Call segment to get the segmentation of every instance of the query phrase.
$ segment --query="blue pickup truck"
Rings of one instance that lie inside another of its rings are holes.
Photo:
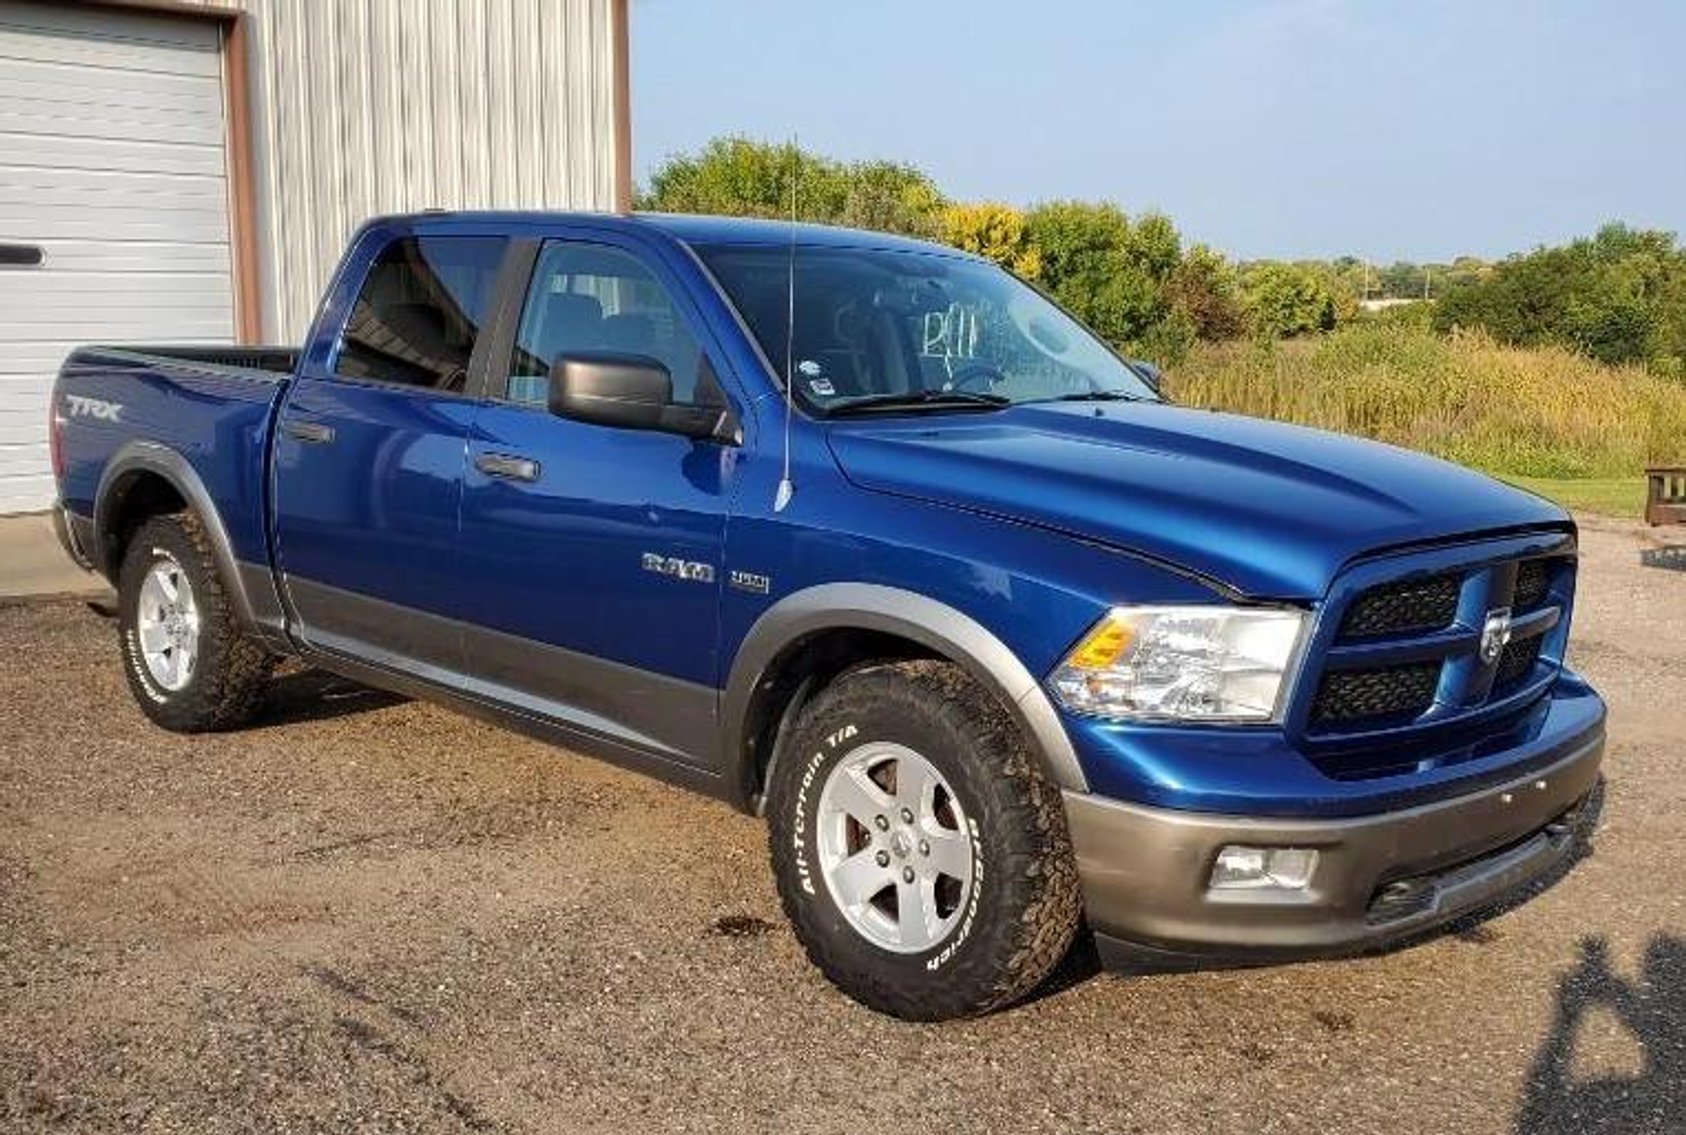
[[[83,347],[66,361],[53,395],[52,445],[66,548],[117,586],[121,660],[139,707],[161,727],[186,732],[236,728],[259,709],[267,676],[282,657],[457,708],[712,794],[768,819],[772,870],[794,932],[827,978],[867,1006],[912,1019],[948,1019],[1008,1005],[1042,983],[1085,926],[1114,968],[1244,963],[1380,949],[1512,896],[1569,859],[1599,776],[1606,716],[1599,696],[1564,664],[1577,567],[1575,526],[1556,506],[1455,466],[1379,444],[1169,404],[1151,370],[1122,359],[1035,290],[972,255],[877,233],[720,218],[533,213],[433,213],[373,220],[354,237],[302,349]]]

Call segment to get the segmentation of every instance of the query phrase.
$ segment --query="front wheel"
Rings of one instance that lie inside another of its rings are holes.
[[[1039,986],[1068,950],[1081,916],[1079,886],[1059,795],[1003,707],[953,664],[922,660],[870,666],[845,673],[804,707],[771,774],[767,799],[773,867],[785,910],[810,958],[840,990],[869,1007],[907,1019],[936,1020],[980,1014],[1011,1003]]]

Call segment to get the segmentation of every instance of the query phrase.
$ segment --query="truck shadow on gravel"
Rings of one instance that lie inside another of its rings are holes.
[[[1648,943],[1638,981],[1629,981],[1612,969],[1607,941],[1597,935],[1581,939],[1579,963],[1559,980],[1553,1024],[1534,1058],[1516,1122],[1517,1135],[1656,1135],[1679,1131],[1686,1120],[1686,939],[1660,933]],[[1576,1054],[1586,1042],[1585,1021],[1597,1011],[1606,1011],[1636,1040],[1643,1054],[1638,1076],[1605,1074],[1583,1079],[1575,1075]]]
[[[319,670],[302,669],[281,674],[273,679],[265,693],[263,706],[251,727],[257,729],[278,727],[313,721],[324,721],[403,704],[407,699],[398,695],[364,686]]]

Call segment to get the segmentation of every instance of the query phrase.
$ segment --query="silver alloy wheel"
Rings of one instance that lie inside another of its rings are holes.
[[[200,618],[192,588],[180,564],[159,551],[159,558],[150,567],[142,583],[137,601],[136,630],[143,661],[152,680],[169,693],[179,691],[191,681],[199,652]]]
[[[818,799],[816,836],[820,870],[833,899],[853,928],[873,943],[898,954],[930,950],[950,935],[965,911],[974,881],[974,844],[969,821],[947,780],[926,758],[900,743],[874,742],[849,751],[827,777]]]

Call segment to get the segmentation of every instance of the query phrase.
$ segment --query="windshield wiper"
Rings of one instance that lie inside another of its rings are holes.
[[[1058,395],[1048,399],[1041,399],[1037,401],[1069,402],[1116,401],[1145,402],[1154,400],[1145,396],[1112,390],[1095,390]]]
[[[855,398],[827,407],[826,416],[841,416],[858,411],[905,409],[925,410],[976,409],[992,409],[1012,405],[1012,399],[999,395],[957,390],[924,389],[915,391],[869,395]]]

